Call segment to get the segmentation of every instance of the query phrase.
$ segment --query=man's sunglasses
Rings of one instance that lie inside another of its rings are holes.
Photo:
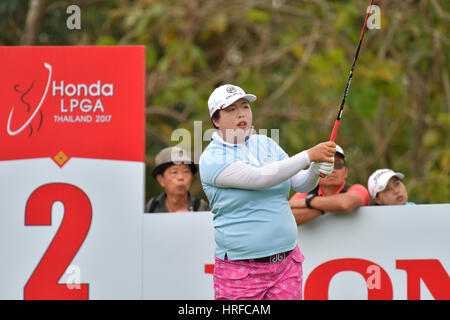
[[[338,160],[334,162],[334,168],[338,170],[339,170],[345,167],[345,161],[341,160]]]

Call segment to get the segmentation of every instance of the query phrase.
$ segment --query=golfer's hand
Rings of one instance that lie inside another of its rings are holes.
[[[312,169],[316,175],[321,175],[328,176],[332,173],[334,168],[334,164],[329,162],[323,162],[315,163],[317,162],[312,162],[311,165]]]
[[[336,150],[336,146],[335,142],[329,141],[327,141],[319,144],[307,150],[307,152],[311,162],[323,162],[334,163],[334,158]]]

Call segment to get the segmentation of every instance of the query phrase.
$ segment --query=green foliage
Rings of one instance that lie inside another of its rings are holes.
[[[270,13],[264,10],[254,9],[250,9],[246,14],[247,19],[252,22],[260,23],[264,24],[269,22],[270,20]]]
[[[162,190],[151,176],[155,155],[161,148],[180,141],[170,141],[172,132],[179,127],[191,131],[193,143],[194,121],[203,121],[203,131],[211,127],[207,109],[207,100],[213,89],[220,84],[234,83],[259,97],[252,105],[255,128],[279,129],[280,145],[291,155],[328,139],[342,96],[366,12],[367,0],[322,1],[152,0],[95,1],[88,5],[81,5],[82,29],[76,32],[65,29],[65,1],[47,0],[47,7],[41,27],[38,45],[145,45],[147,76],[147,199]],[[435,203],[450,202],[450,66],[449,59],[450,1],[381,1],[381,30],[367,30],[353,78],[337,139],[346,152],[349,164],[351,182],[365,184],[369,175],[378,168],[388,167],[403,172],[411,201],[418,203]],[[0,1],[0,45],[20,45],[29,4],[26,0]],[[193,184],[193,194],[203,196],[198,177]]]

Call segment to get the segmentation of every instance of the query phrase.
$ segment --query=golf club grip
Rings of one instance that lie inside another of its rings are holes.
[[[334,126],[331,134],[330,141],[333,141],[334,142],[337,135],[338,128],[339,126],[340,120],[335,120]]]
[[[340,120],[336,120],[334,125],[330,139],[330,141],[332,141],[334,142],[336,137],[339,125]],[[327,176],[322,173],[319,174],[320,178],[324,178]]]

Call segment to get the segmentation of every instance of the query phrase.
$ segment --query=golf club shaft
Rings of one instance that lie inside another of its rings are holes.
[[[340,122],[342,115],[343,110],[348,93],[354,70],[361,46],[364,36],[365,31],[367,26],[367,22],[370,15],[373,2],[373,0],[371,0],[367,12],[362,31],[353,61],[348,79],[346,85],[344,93],[340,106],[337,117],[335,121],[333,129],[331,134],[330,141],[335,141]],[[320,177],[325,177],[325,175],[321,174]]]
[[[362,31],[356,51],[349,75],[346,85],[344,93],[340,106],[338,113],[337,118],[334,125],[331,136],[330,141],[335,141],[339,125],[346,99],[348,93],[352,78],[356,63],[364,36],[367,25],[367,22],[371,12],[371,8],[373,3],[373,0],[371,0],[370,4],[368,8]]]

